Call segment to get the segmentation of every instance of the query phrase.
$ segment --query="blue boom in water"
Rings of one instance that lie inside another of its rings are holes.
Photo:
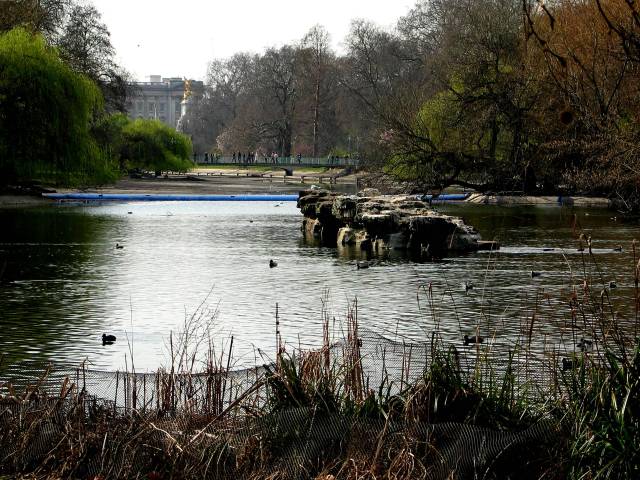
[[[55,200],[74,200],[97,201],[298,201],[298,195],[203,195],[162,194],[109,194],[87,193],[44,193],[43,197]]]

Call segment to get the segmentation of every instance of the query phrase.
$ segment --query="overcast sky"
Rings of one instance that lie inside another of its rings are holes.
[[[391,26],[415,4],[413,0],[200,0],[92,0],[110,31],[119,62],[140,81],[152,74],[204,79],[208,62],[214,58],[225,58],[239,51],[262,52],[266,47],[282,45],[300,39],[314,24],[322,24],[329,31],[335,48],[339,50],[352,19],[364,18],[384,26]]]

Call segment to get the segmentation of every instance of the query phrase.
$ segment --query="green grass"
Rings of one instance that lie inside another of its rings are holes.
[[[284,166],[264,165],[252,165],[248,166],[240,165],[226,165],[204,164],[199,164],[193,169],[222,170],[232,170],[230,171],[240,170],[250,172],[259,172],[259,173],[271,171],[281,171]],[[299,167],[293,166],[293,171],[295,175],[305,173],[323,173],[329,170],[325,167]]]

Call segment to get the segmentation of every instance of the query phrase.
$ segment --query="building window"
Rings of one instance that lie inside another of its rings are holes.
[[[180,101],[176,101],[175,106],[175,111],[177,115],[180,115],[181,111],[181,105]]]
[[[159,103],[159,110],[160,112],[164,112],[165,110],[165,104],[166,103],[163,102]]]
[[[155,103],[153,102],[149,102],[148,106],[148,110],[150,113],[154,113],[155,111]]]
[[[142,101],[137,101],[136,104],[136,110],[140,112],[143,111],[144,105]]]

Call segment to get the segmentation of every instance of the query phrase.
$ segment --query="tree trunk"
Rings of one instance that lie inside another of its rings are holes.
[[[314,108],[313,131],[313,158],[318,158],[318,138],[319,116],[320,88],[320,83],[317,79],[316,84],[314,100]]]

